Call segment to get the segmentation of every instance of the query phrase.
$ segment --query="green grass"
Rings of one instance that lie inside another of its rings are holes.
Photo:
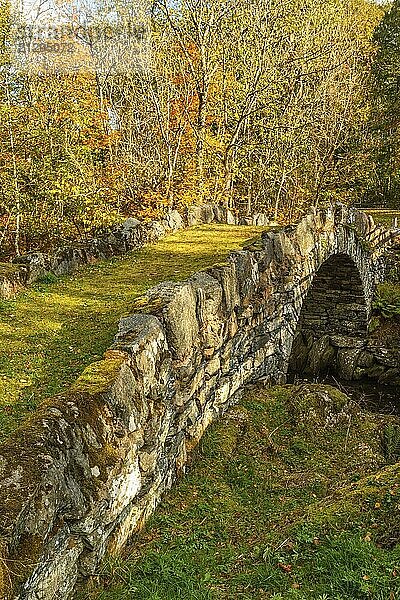
[[[400,227],[400,211],[393,209],[360,209],[369,215],[373,217],[375,224],[384,226],[385,227],[392,227],[395,216],[396,218],[397,216],[399,225]]]
[[[113,339],[119,318],[124,314],[129,314],[135,298],[144,293],[150,287],[164,280],[177,280],[186,278],[196,271],[225,259],[231,250],[239,247],[248,239],[260,233],[263,228],[220,225],[205,225],[188,229],[169,236],[156,244],[134,252],[127,257],[108,260],[84,268],[74,274],[55,281],[48,279],[33,286],[14,300],[0,302],[0,440],[5,438],[16,426],[43,398],[63,391],[88,364],[100,358]]]
[[[99,574],[79,595],[80,600],[261,600],[265,599],[328,600],[398,600],[400,596],[400,547],[399,543],[400,489],[400,463],[387,464],[382,442],[384,429],[398,425],[399,418],[365,414],[341,393],[327,386],[305,385],[252,390],[221,422],[210,427],[196,451],[187,475],[169,492],[142,534],[137,535],[122,558],[109,559]]]
[[[373,305],[374,311],[385,318],[400,317],[400,284],[388,281],[378,284],[375,294]]]

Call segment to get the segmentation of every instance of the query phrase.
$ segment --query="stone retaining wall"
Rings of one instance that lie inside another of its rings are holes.
[[[231,405],[244,385],[261,380],[267,383],[284,381],[302,306],[316,273],[333,255],[348,257],[343,263],[363,283],[365,316],[369,313],[375,282],[382,276],[384,250],[392,243],[392,233],[376,228],[366,216],[339,205],[328,210],[310,213],[297,226],[265,233],[247,249],[233,253],[226,264],[207,269],[182,282],[166,282],[157,286],[136,302],[135,313],[121,320],[114,344],[106,353],[104,359],[91,365],[67,393],[45,401],[32,416],[0,449],[0,598],[26,600],[71,599],[77,579],[93,572],[106,552],[119,550],[131,534],[139,529],[155,508],[162,494],[184,469],[188,454],[197,443],[208,425]]]

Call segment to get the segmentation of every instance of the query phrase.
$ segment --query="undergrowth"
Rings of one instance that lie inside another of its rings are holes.
[[[65,390],[88,364],[99,359],[112,342],[120,315],[130,313],[135,299],[160,281],[185,279],[198,270],[224,260],[231,250],[239,247],[264,228],[226,225],[204,225],[185,230],[169,236],[156,244],[134,252],[123,258],[115,258],[85,267],[72,275],[56,280],[52,276],[44,278],[14,300],[0,301],[0,441],[4,439],[28,413],[35,408],[39,400]]]
[[[399,539],[400,491],[399,487],[400,463],[388,464],[383,432],[398,427],[398,417],[366,414],[342,393],[326,385],[280,386],[269,390],[255,388],[220,422],[209,428],[193,457],[188,473],[168,494],[142,533],[134,539],[123,557],[110,559],[101,571],[79,595],[79,599],[92,600],[263,600],[398,600],[400,596],[400,550]]]
[[[400,317],[400,284],[393,282],[385,282],[378,285],[373,305],[374,312],[386,318]]]

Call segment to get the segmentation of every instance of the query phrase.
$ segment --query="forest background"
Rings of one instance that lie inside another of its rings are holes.
[[[323,205],[335,199],[354,205],[396,206],[400,182],[400,0],[386,7],[367,0],[114,0],[69,1],[53,5],[41,0],[25,9],[0,0],[0,248],[1,259],[33,249],[45,250],[70,240],[82,241],[127,216],[153,218],[172,206],[181,210],[192,203],[216,202],[246,214],[262,210],[280,222],[294,221],[312,205]]]

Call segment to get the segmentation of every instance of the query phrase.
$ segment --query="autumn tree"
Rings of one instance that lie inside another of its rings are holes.
[[[95,228],[111,222],[117,216],[119,199],[115,193],[115,182],[107,186],[107,155],[108,137],[102,128],[103,116],[99,105],[94,75],[83,50],[65,31],[56,38],[48,37],[45,48],[30,44],[29,52],[24,54],[23,59],[12,63],[11,68],[3,73],[2,84],[3,93],[0,105],[0,186],[3,216],[3,253],[10,252],[11,242],[16,253],[37,246],[52,246],[64,239],[85,238]]]
[[[98,0],[76,5],[70,0],[57,2],[61,15],[46,42],[46,51],[35,53],[35,35],[24,44],[18,65],[0,97],[0,192],[2,196],[3,241],[17,251],[40,244],[54,244],[58,238],[85,238],[97,228],[132,213],[150,218],[173,206],[181,208],[192,202],[216,201],[244,214],[262,210],[283,221],[294,220],[310,206],[336,199],[355,203],[365,191],[371,155],[368,134],[369,103],[365,96],[374,49],[370,39],[383,11],[368,0],[177,0]],[[376,115],[385,102],[376,100]],[[68,52],[55,51],[55,47],[68,48]]]
[[[375,30],[373,38],[377,48],[376,56],[373,62],[371,81],[372,87],[370,96],[372,105],[371,124],[372,146],[374,158],[371,189],[367,202],[373,201],[384,205],[397,206],[400,189],[400,48],[400,0],[395,0]]]

